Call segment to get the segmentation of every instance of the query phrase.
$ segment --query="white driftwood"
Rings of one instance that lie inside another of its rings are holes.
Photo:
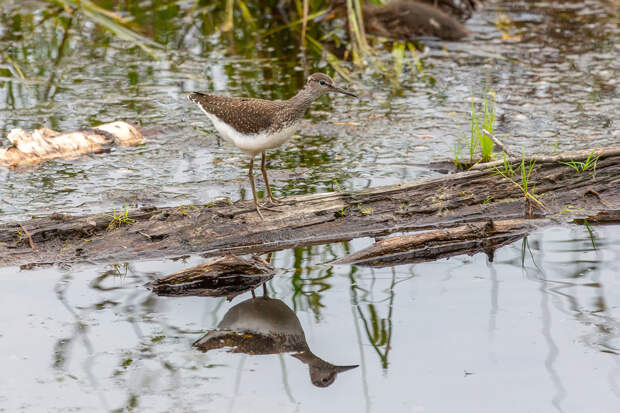
[[[22,129],[14,129],[10,131],[7,137],[12,146],[0,147],[0,165],[13,166],[32,164],[59,158],[69,158],[91,153],[98,153],[107,150],[110,145],[117,144],[125,146],[137,145],[143,141],[143,136],[137,128],[125,122],[118,121],[91,128],[65,133],[60,133],[47,128],[38,129],[33,132],[27,132]]]

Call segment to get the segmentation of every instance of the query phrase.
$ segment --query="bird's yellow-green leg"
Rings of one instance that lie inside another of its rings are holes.
[[[254,203],[256,210],[261,219],[265,219],[264,218],[260,210],[260,208],[256,191],[253,173],[253,169],[254,157],[252,156],[250,160],[249,171],[248,175],[250,180]]]
[[[283,203],[281,200],[273,196],[270,186],[267,174],[266,165],[266,155],[264,151],[263,151],[261,155],[261,168],[262,174],[264,178],[269,199],[273,205],[282,205]]]
[[[250,162],[248,175],[250,180],[253,195],[254,203],[258,214],[263,220],[264,218],[260,210],[261,208],[265,210],[276,212],[283,212],[279,210],[266,207],[259,204],[258,197],[256,191],[253,173],[253,168],[254,158],[252,155]]]

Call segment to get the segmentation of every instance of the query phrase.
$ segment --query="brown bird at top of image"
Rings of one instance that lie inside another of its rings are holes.
[[[364,28],[367,33],[397,39],[408,40],[418,37],[435,37],[445,40],[458,40],[469,35],[469,31],[455,18],[430,5],[411,1],[396,1],[380,6],[369,4],[363,5]],[[330,4],[330,9],[322,19],[326,20],[332,18],[346,16],[346,2],[342,0],[335,0]]]

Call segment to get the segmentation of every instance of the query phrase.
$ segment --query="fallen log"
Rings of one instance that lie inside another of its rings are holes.
[[[496,173],[502,162],[485,167],[479,165],[468,171],[422,179],[411,182],[348,193],[325,193],[285,198],[279,212],[265,211],[263,220],[256,214],[251,201],[217,202],[205,205],[170,208],[144,208],[129,212],[130,224],[110,230],[111,214],[100,214],[77,217],[59,214],[29,220],[21,223],[31,236],[26,238],[18,223],[0,224],[0,265],[26,265],[30,267],[47,263],[107,262],[202,253],[205,257],[229,254],[262,253],[301,246],[324,244],[362,237],[379,237],[399,232],[456,227],[472,222],[483,222],[516,219],[544,218],[554,221],[566,221],[593,216],[603,211],[618,210],[620,203],[620,145],[596,150],[597,161],[589,170],[578,171],[561,161],[583,162],[592,154],[591,150],[564,153],[554,157],[528,157],[525,162],[536,161],[527,183],[529,190],[545,207],[540,209],[526,196],[518,184],[520,177],[516,174],[510,180]],[[522,159],[512,159],[508,161],[516,172]],[[30,248],[31,239],[38,250]]]
[[[609,210],[604,210],[599,212],[595,215],[584,218],[576,218],[573,222],[579,225],[589,224],[602,225],[615,225],[620,224],[620,209],[611,209]]]
[[[12,146],[0,147],[0,165],[12,167],[37,163],[59,158],[71,158],[90,153],[100,153],[108,150],[111,145],[116,144],[126,146],[137,145],[143,141],[143,136],[137,128],[125,122],[119,121],[101,125],[94,128],[88,128],[66,133],[60,133],[47,128],[38,129],[31,133],[27,132],[22,129],[14,129],[10,131],[7,137]]]

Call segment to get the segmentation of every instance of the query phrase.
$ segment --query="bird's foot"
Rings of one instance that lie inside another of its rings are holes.
[[[261,210],[265,210],[273,212],[281,212],[283,211],[267,207],[258,203],[255,204],[256,211],[262,220],[264,220],[264,217],[262,213],[261,214]]]
[[[268,201],[260,205],[260,208],[268,211],[281,213],[284,211],[276,209],[269,207],[273,204]]]
[[[270,198],[266,200],[265,201],[265,202],[261,204],[261,207],[266,208],[266,207],[281,206],[286,204],[277,198]],[[279,210],[274,210],[274,211],[279,212],[284,212]]]
[[[283,198],[277,198],[273,196],[270,196],[269,199],[270,203],[274,205],[283,205],[287,204],[281,199]]]
[[[258,203],[255,203],[255,205],[256,211],[261,219],[262,220],[264,220],[264,216],[262,214],[260,210],[260,207]]]

